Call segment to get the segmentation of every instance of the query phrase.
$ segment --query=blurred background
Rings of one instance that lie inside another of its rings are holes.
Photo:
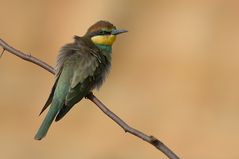
[[[132,126],[146,133],[157,137],[184,159],[234,159],[239,158],[239,65],[239,2],[235,0],[210,0],[196,1],[182,0],[178,1],[154,0],[70,0],[66,1],[48,0],[0,0],[0,37],[16,48],[37,57],[54,66],[56,57],[61,46],[72,41],[73,35],[83,35],[89,26],[101,19],[108,20],[120,28],[130,30],[127,34],[120,35],[113,47],[113,61],[111,73],[100,91],[94,91],[95,95],[100,99],[114,112]],[[105,115],[91,102],[85,99],[76,105],[68,115],[61,121],[53,124],[46,138],[41,141],[35,141],[33,138],[46,113],[39,117],[38,115],[48,96],[54,81],[53,75],[39,67],[22,60],[11,54],[5,52],[0,62],[0,158],[7,159],[57,159],[125,159],[166,158],[163,154],[150,145],[129,134],[125,134],[123,130]]]

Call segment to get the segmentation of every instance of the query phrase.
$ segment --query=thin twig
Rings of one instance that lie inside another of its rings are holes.
[[[0,55],[0,59],[3,55],[5,50],[4,47]]]
[[[95,96],[94,96],[92,92],[91,92],[85,97],[90,100],[94,103],[109,117],[114,121],[122,128],[124,129],[124,131],[129,133],[149,143],[154,146],[159,150],[165,154],[169,159],[179,159],[179,157],[171,150],[164,144],[158,139],[152,136],[149,136],[140,131],[135,129],[131,127],[115,114],[110,110]],[[0,41],[0,46],[2,46],[4,50],[6,50],[11,53],[25,60],[33,63],[43,68],[53,74],[55,74],[55,69],[46,63],[30,55],[28,55],[14,48],[9,45],[4,41],[1,38]]]

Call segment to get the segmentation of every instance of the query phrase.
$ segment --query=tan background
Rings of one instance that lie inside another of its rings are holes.
[[[19,49],[29,53],[45,61],[51,65],[55,65],[55,58],[60,47],[66,43],[71,42],[73,35],[82,35],[90,25],[101,19],[109,20],[120,28],[128,29],[130,33],[119,36],[114,46],[112,71],[106,82],[100,91],[94,93],[112,110],[131,125],[147,133],[158,137],[184,159],[239,159],[239,133],[239,14],[239,5],[237,0],[172,1],[154,0],[117,0],[97,0],[93,1],[73,0],[64,1],[50,0],[0,0],[0,37]],[[53,124],[46,138],[40,142],[32,139],[45,114],[38,118],[39,112],[47,98],[54,80],[53,76],[46,71],[30,63],[24,61],[6,52],[0,60],[0,159],[67,159],[151,159],[158,158],[167,159],[164,155],[153,147],[126,133],[108,118],[91,102],[84,100],[80,103],[61,121]]]

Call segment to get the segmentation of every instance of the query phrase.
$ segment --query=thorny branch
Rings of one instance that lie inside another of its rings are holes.
[[[149,136],[138,130],[137,130],[130,126],[126,123],[120,118],[110,110],[95,96],[94,96],[92,92],[91,92],[85,97],[90,100],[94,103],[109,117],[114,121],[122,128],[124,129],[124,131],[129,133],[149,143],[154,146],[159,150],[165,154],[169,159],[179,159],[179,157],[162,142],[158,139],[152,136]],[[53,74],[55,74],[55,69],[43,61],[40,60],[30,55],[24,53],[14,48],[1,39],[0,40],[0,46],[2,46],[3,50],[0,57],[1,57],[5,50],[23,59],[24,60],[31,62],[43,68]]]

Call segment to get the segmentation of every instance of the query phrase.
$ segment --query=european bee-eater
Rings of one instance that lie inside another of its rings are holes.
[[[112,45],[116,39],[116,35],[127,32],[126,30],[117,29],[114,25],[109,22],[105,21],[99,21],[90,27],[87,31],[85,35],[81,37],[77,36],[74,37],[74,42],[66,45],[62,47],[59,54],[57,59],[56,72],[56,79],[48,99],[42,110],[40,114],[50,105],[50,108],[35,137],[36,140],[40,140],[46,135],[49,128],[54,119],[58,121],[63,118],[68,111],[78,102],[83,98],[91,91],[95,88],[99,88],[102,84],[106,76],[109,71],[111,64],[111,59]]]

